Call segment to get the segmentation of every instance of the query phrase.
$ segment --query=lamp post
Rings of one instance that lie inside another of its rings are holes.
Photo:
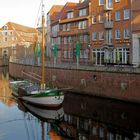
[[[53,48],[54,58],[54,67],[56,64],[56,58],[58,50],[58,45],[56,43]]]
[[[40,65],[40,61],[41,53],[41,47],[40,43],[37,43],[36,46],[36,52],[37,60],[37,64]]]
[[[87,63],[91,62],[90,61],[91,51],[91,44],[88,44],[88,58]],[[88,60],[89,60],[89,61],[88,62]]]
[[[78,41],[76,43],[76,58],[77,66],[77,70],[79,67],[79,59],[80,49],[80,45]]]

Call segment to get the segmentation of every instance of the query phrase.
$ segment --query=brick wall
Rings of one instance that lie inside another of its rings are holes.
[[[108,71],[88,70],[80,70],[64,68],[58,68],[48,67],[50,68],[45,68],[45,75],[46,83],[48,83],[58,87],[71,87],[73,91],[85,94],[88,94],[98,96],[109,97],[117,99],[140,102],[140,96],[139,92],[140,82],[140,77],[139,73],[126,72],[112,71]],[[9,68],[9,72],[11,76],[25,78],[22,73],[23,69],[26,72],[33,72],[38,74],[41,75],[41,71],[40,67],[35,67],[31,66],[14,64],[15,63],[10,63]],[[126,71],[125,68],[124,71]]]

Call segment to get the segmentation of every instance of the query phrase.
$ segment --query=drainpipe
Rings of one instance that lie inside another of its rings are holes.
[[[132,13],[133,12],[132,7],[132,0],[131,1],[130,11],[131,13],[131,28],[130,26],[131,30],[131,45],[130,52],[131,50],[130,55],[131,53],[130,58],[131,58],[130,61],[131,65],[133,62],[133,34],[132,25],[133,21],[132,23],[133,18]]]

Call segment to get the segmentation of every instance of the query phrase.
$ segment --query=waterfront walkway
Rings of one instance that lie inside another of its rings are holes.
[[[54,62],[50,61],[45,61],[45,67],[57,68],[68,69],[86,70],[92,71],[113,72],[117,72],[121,73],[119,72],[126,73],[135,73],[140,74],[140,67],[133,66],[127,65],[111,65],[109,64],[105,65],[101,65],[97,66],[96,64],[96,66],[92,64],[93,65],[86,63],[87,62],[81,64],[80,62],[78,66],[77,63],[64,62],[63,63],[61,62],[58,63],[57,61],[56,65]],[[10,60],[10,62],[26,65],[37,66],[41,66],[41,63],[38,64],[31,60],[25,60],[13,59],[15,60]]]

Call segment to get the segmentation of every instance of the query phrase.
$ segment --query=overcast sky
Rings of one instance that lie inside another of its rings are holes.
[[[1,27],[5,24],[10,21],[13,22],[28,26],[33,27],[37,26],[36,25],[36,21],[38,13],[39,7],[41,0],[0,0],[0,27]],[[80,0],[44,0],[46,12],[53,6],[51,5],[57,4],[59,5],[64,4],[69,1],[70,2],[77,2]]]

